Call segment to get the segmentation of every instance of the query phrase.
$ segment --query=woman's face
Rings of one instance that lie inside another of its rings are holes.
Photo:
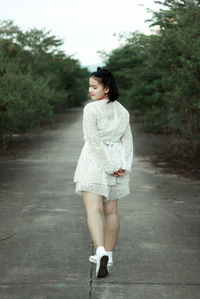
[[[109,88],[104,88],[102,84],[98,83],[100,82],[96,80],[92,77],[90,77],[89,82],[89,91],[90,95],[93,100],[99,100],[107,98],[107,99],[109,98],[108,96]]]

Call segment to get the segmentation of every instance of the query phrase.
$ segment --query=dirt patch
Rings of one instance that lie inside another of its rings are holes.
[[[158,134],[145,133],[141,132],[139,124],[134,124],[132,128],[134,137],[134,148],[136,155],[143,156],[148,156],[155,167],[159,167],[164,173],[168,173],[179,174],[187,178],[200,179],[200,142],[195,140],[186,140],[174,135]]]

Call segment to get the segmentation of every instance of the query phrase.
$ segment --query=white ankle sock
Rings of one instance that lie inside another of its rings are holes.
[[[104,246],[99,246],[98,248],[97,246],[96,253],[96,254],[99,253],[100,254],[104,254],[106,252]]]
[[[109,261],[112,261],[113,259],[113,252],[111,251],[106,251],[106,255],[108,255],[109,259]]]
[[[111,259],[113,258],[113,251],[106,251],[104,247],[105,246],[100,246],[96,248],[96,256],[97,254],[97,249],[99,254],[99,252],[104,253],[105,251],[106,255],[108,255],[110,260]]]
[[[112,257],[113,253],[113,251],[106,251],[106,254],[110,257]]]

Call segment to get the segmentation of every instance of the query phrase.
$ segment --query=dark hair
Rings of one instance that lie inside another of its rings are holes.
[[[90,75],[96,78],[99,82],[103,84],[104,87],[109,87],[109,91],[108,93],[109,99],[108,103],[113,102],[118,99],[119,95],[119,94],[116,83],[114,77],[112,73],[106,69],[99,67],[97,67],[97,71],[94,72]]]

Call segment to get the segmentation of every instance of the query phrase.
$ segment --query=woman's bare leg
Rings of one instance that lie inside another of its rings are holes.
[[[104,246],[104,231],[103,210],[103,196],[95,194],[90,192],[84,191],[82,191],[83,196],[83,200],[86,212],[88,228],[95,248],[99,246]]]
[[[112,201],[104,202],[103,205],[103,209],[105,217],[105,239],[104,237],[105,243],[104,242],[106,251],[113,251],[117,242],[118,237],[120,228],[120,224],[117,207],[118,201],[119,200],[110,200]]]

